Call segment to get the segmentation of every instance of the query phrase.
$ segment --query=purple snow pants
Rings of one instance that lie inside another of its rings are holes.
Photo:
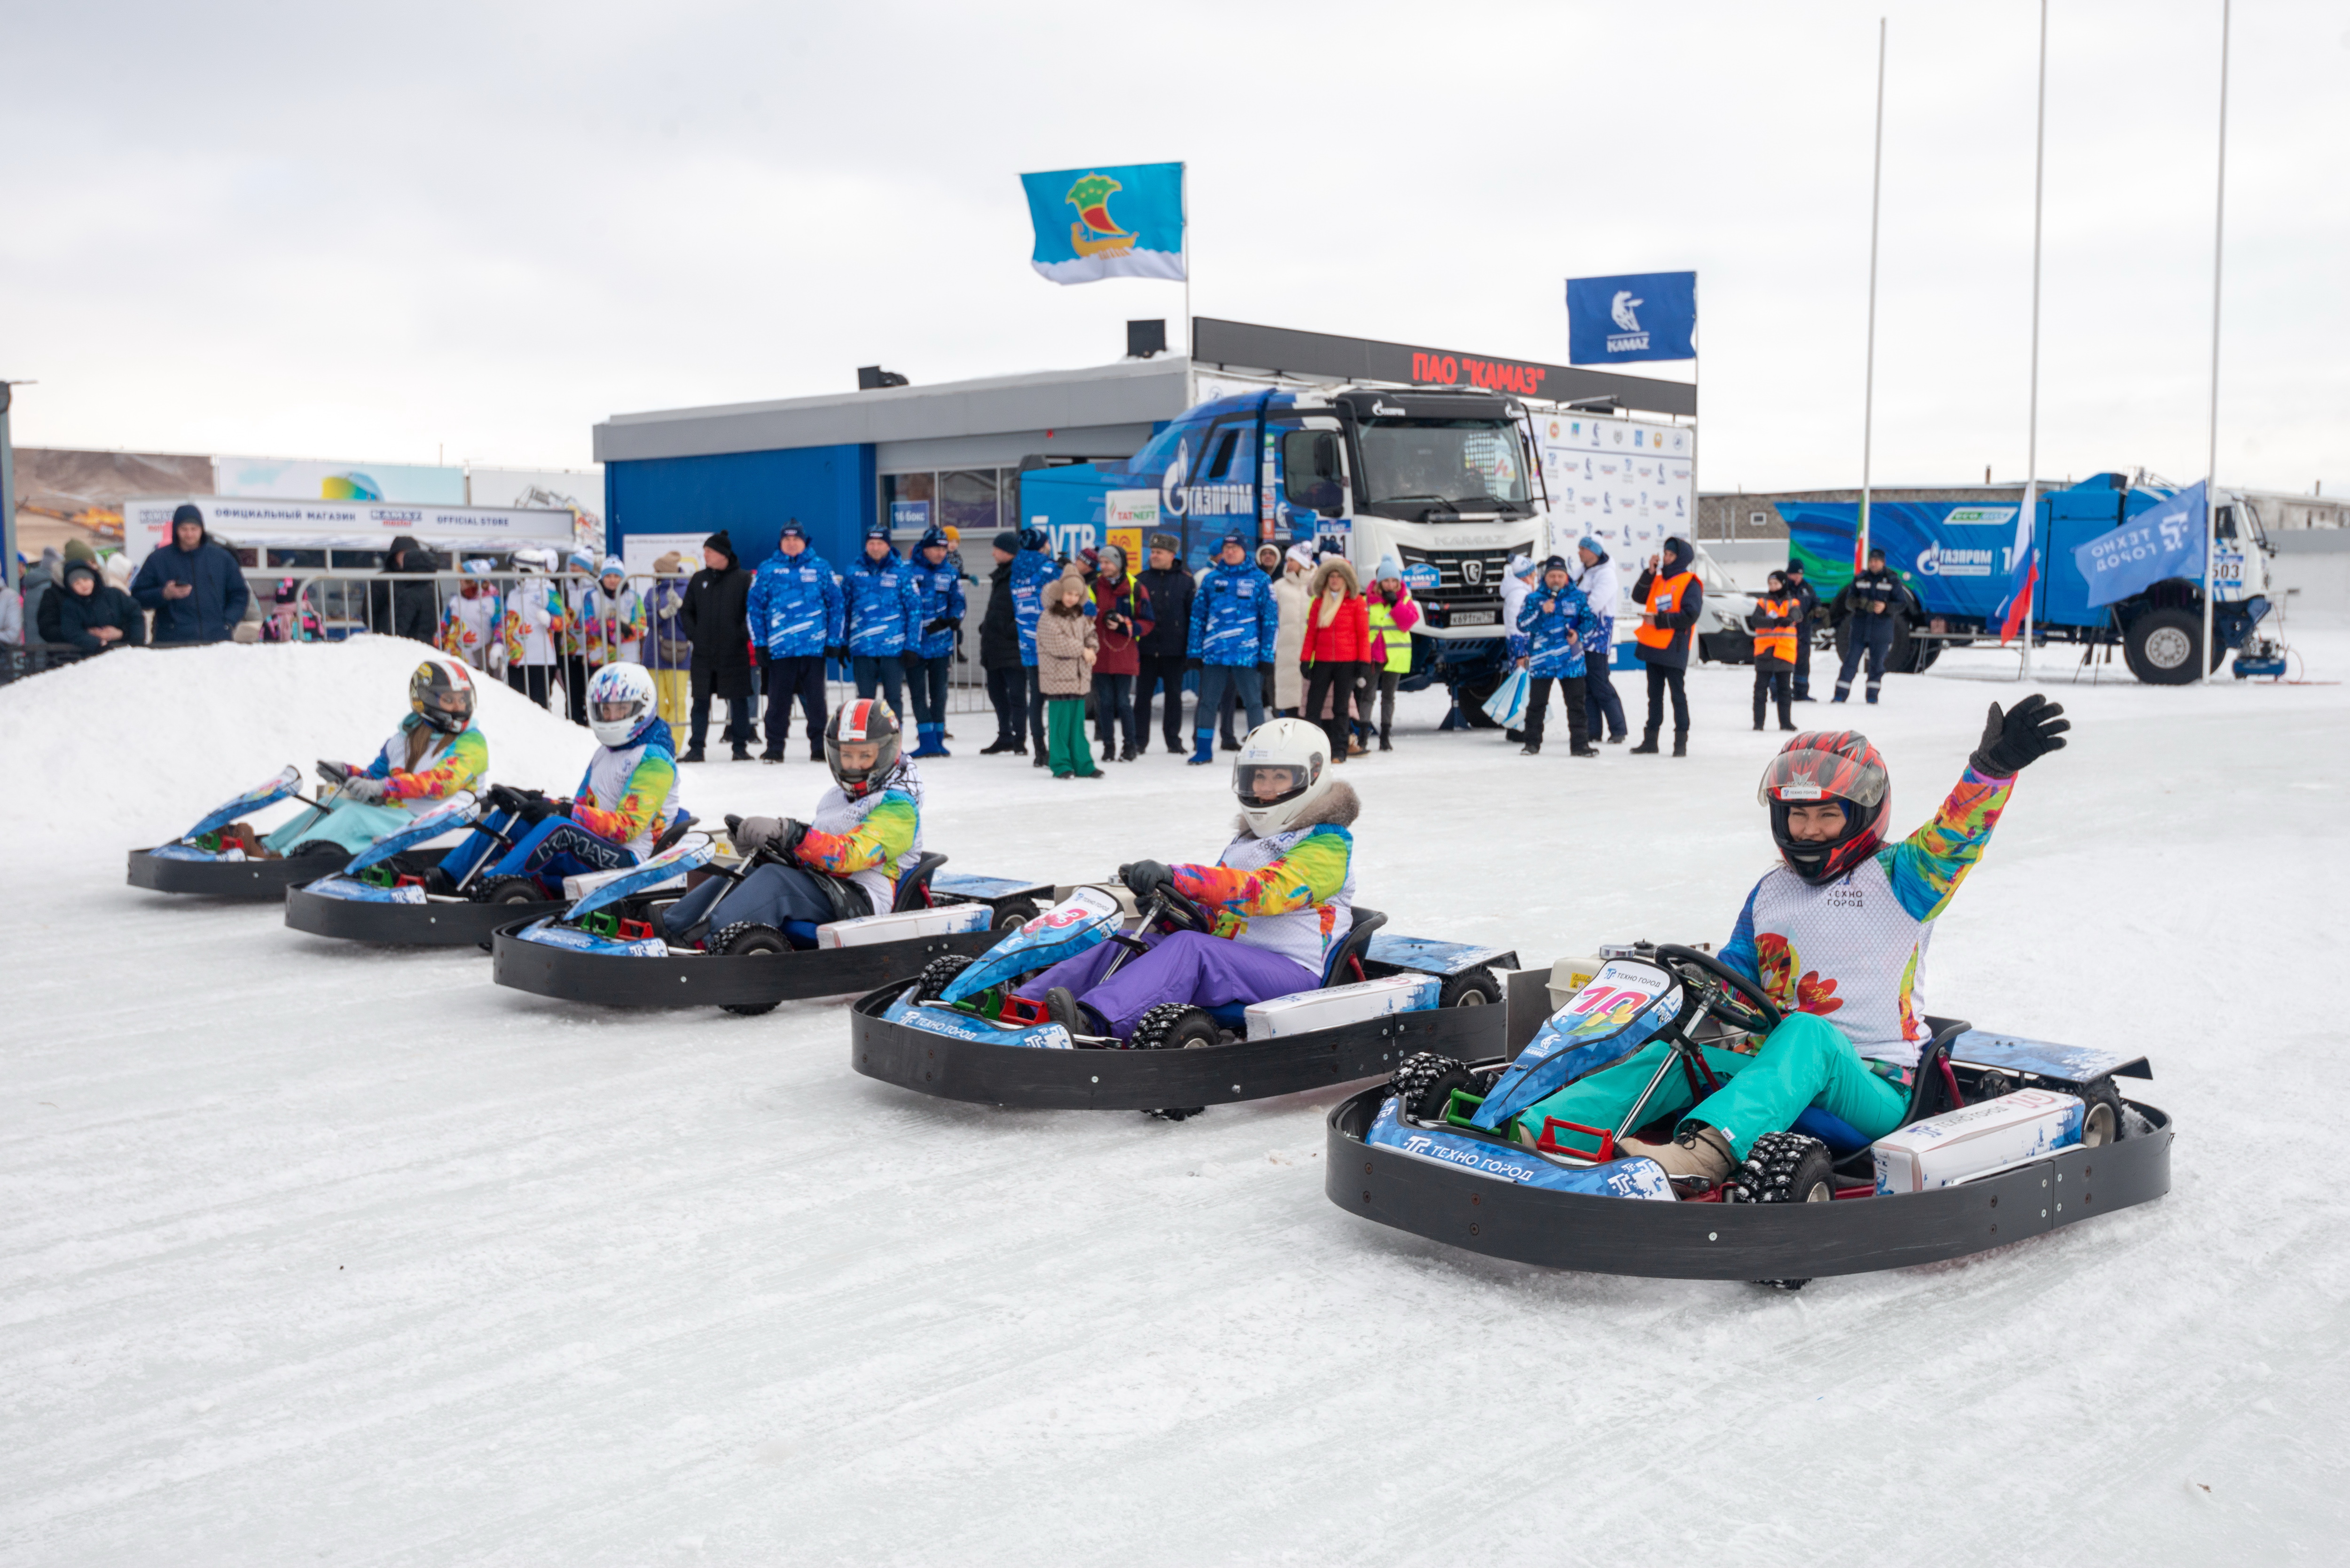
[[[1016,992],[1021,997],[1041,1002],[1049,987],[1063,986],[1107,1020],[1112,1034],[1127,1039],[1144,1012],[1157,1004],[1179,1002],[1211,1007],[1235,1002],[1253,1002],[1318,988],[1320,979],[1301,964],[1266,950],[1189,930],[1144,935],[1149,951],[1131,957],[1106,984],[1098,977],[1122,948],[1107,941],[1048,969]]]

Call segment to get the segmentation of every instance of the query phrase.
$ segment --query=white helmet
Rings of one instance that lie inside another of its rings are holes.
[[[588,686],[587,701],[589,728],[602,744],[615,749],[635,741],[656,719],[657,691],[650,674],[639,664],[622,662],[604,666],[597,671]]]
[[[1234,763],[1233,787],[1250,831],[1262,839],[1289,830],[1330,792],[1336,782],[1331,772],[1330,740],[1320,726],[1300,718],[1273,719],[1248,733]],[[1288,780],[1266,779],[1271,798],[1260,798],[1258,783],[1267,770],[1284,770]]]
[[[553,573],[556,563],[555,553],[550,549],[540,545],[515,550],[511,558],[517,570]]]

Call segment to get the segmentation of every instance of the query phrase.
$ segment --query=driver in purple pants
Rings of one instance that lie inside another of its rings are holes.
[[[1018,990],[1074,1034],[1127,1039],[1150,1008],[1171,1002],[1210,1007],[1262,1001],[1318,988],[1329,956],[1352,929],[1351,833],[1360,805],[1352,788],[1332,776],[1329,740],[1319,724],[1283,718],[1252,731],[1234,763],[1233,785],[1242,805],[1237,836],[1213,865],[1137,862],[1121,869],[1121,878],[1142,906],[1162,888],[1182,895],[1213,924],[1211,934],[1189,929],[1139,933],[1149,950],[1130,956],[1106,981],[1101,977],[1125,948],[1107,942],[1048,969]]]

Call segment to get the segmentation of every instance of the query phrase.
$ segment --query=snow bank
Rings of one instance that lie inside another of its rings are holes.
[[[188,649],[122,649],[0,688],[0,753],[15,761],[0,776],[0,808],[9,819],[92,829],[112,852],[172,838],[205,812],[293,763],[314,785],[317,758],[368,763],[409,711],[407,680],[428,648],[405,639],[361,638],[333,645],[227,644]],[[567,794],[575,786],[593,742],[584,732],[500,684],[477,676],[477,721],[491,742],[491,779]]]

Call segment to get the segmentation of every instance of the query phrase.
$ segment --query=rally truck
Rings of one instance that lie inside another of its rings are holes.
[[[1049,531],[1058,549],[1107,541],[1123,545],[1138,568],[1149,534],[1179,535],[1187,567],[1204,568],[1226,534],[1238,529],[1252,545],[1306,543],[1347,556],[1364,577],[1393,553],[1422,611],[1407,691],[1442,680],[1467,713],[1498,680],[1504,662],[1503,583],[1510,556],[1544,555],[1549,501],[1526,444],[1523,403],[1486,390],[1344,388],[1270,389],[1206,400],[1168,423],[1131,459],[1028,470],[1020,476],[1023,523]]]
[[[2201,575],[2164,578],[2116,603],[2091,606],[2088,583],[2075,564],[2075,549],[2175,497],[2177,488],[2141,473],[2107,472],[2039,496],[2032,535],[2038,563],[2029,605],[2035,642],[2083,644],[2085,659],[2098,647],[2118,645],[2130,671],[2142,682],[2177,685],[2195,680],[2204,635]],[[2014,604],[2020,503],[1905,502],[1871,504],[1870,536],[1911,597],[1897,618],[1889,668],[1908,673],[1924,670],[1945,647],[2010,635],[2021,626],[2022,607]],[[2226,651],[2257,652],[2255,629],[2271,608],[2266,556],[2273,554],[2251,502],[2239,492],[2217,491],[2210,669],[2217,670]],[[1858,504],[1782,502],[1777,509],[1789,526],[1793,557],[1802,561],[1825,606],[1852,578]],[[1850,632],[1848,620],[1835,627],[1839,652]]]

